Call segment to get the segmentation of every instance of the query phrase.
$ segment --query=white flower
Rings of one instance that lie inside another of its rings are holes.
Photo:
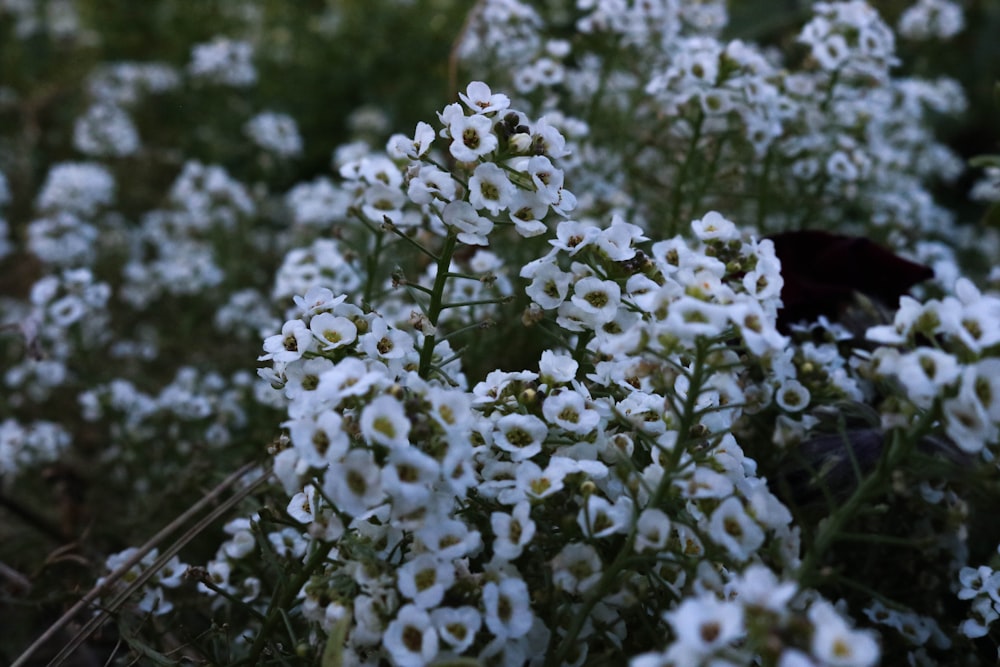
[[[570,460],[565,457],[555,456],[550,459],[549,465],[543,470],[536,464],[529,460],[522,461],[516,464],[515,481],[511,488],[504,489],[499,492],[497,498],[502,504],[516,504],[527,498],[531,500],[541,500],[550,496],[562,489],[565,476],[576,471],[575,467],[567,465]]]
[[[660,552],[665,550],[670,534],[671,522],[664,512],[655,508],[647,508],[640,513],[636,525],[636,538],[634,544],[635,551],[641,553],[647,550],[655,552]]]
[[[380,182],[376,182],[368,186],[364,193],[361,210],[366,219],[376,224],[381,225],[387,222],[394,224],[400,224],[403,219],[403,208],[406,203],[406,198],[403,192],[397,187]]]
[[[838,69],[850,56],[850,49],[845,38],[842,35],[834,34],[821,41],[815,42],[812,46],[812,54],[821,67],[826,70],[831,71]]]
[[[568,156],[569,152],[566,148],[566,140],[556,127],[550,124],[548,117],[544,117],[534,124],[531,133],[532,146],[537,150],[551,158],[562,158]]]
[[[716,211],[711,211],[702,218],[691,223],[692,230],[697,238],[703,241],[719,241],[726,242],[739,239],[739,233],[734,223],[728,220]]]
[[[224,85],[239,87],[251,85],[257,81],[257,73],[252,63],[253,50],[250,43],[217,37],[212,42],[195,45],[192,49],[188,71],[193,77],[205,79]]]
[[[472,643],[483,622],[482,616],[478,610],[469,606],[464,606],[456,608],[446,607],[436,609],[431,612],[431,619],[440,637],[451,649],[456,654],[462,654]]]
[[[577,517],[577,522],[583,534],[591,538],[600,538],[627,531],[632,518],[632,505],[627,496],[623,496],[614,505],[600,495],[592,494],[586,500]]]
[[[539,372],[543,382],[562,383],[568,383],[575,379],[579,364],[568,353],[550,350],[544,350],[541,355],[539,362]]]
[[[460,162],[475,162],[481,157],[493,152],[498,147],[498,139],[492,132],[492,121],[484,115],[463,116],[452,119],[449,125],[449,130],[452,140],[448,150],[454,158]]]
[[[287,114],[272,112],[263,112],[248,120],[244,127],[245,134],[259,147],[280,157],[291,157],[301,154],[303,147],[303,142],[294,119]]]
[[[440,476],[441,466],[434,458],[412,447],[392,449],[381,476],[383,485],[393,500],[395,513],[407,513],[427,504],[430,499],[432,486]]]
[[[539,200],[547,204],[558,204],[560,197],[560,192],[563,188],[564,176],[562,170],[556,168],[546,156],[535,156],[528,159],[524,168],[535,187],[535,193]]]
[[[561,270],[556,263],[552,261],[535,265],[528,271],[522,270],[522,277],[531,279],[531,283],[526,287],[526,294],[540,307],[547,310],[558,308],[565,300],[569,292],[569,288],[573,278],[572,274]]]
[[[342,427],[342,418],[336,411],[324,411],[314,418],[308,417],[286,422],[292,443],[305,462],[314,467],[322,467],[333,461],[339,460],[349,449],[349,437]]]
[[[387,152],[393,159],[400,159],[404,158],[415,159],[421,158],[429,151],[435,137],[434,129],[428,123],[421,121],[416,124],[415,134],[412,139],[401,134],[393,135],[387,145]]]
[[[773,571],[764,565],[754,564],[748,567],[735,579],[726,586],[726,592],[734,594],[737,600],[744,606],[757,607],[771,611],[777,614],[785,614],[788,609],[787,605],[797,591],[797,584],[793,581],[781,581]]]
[[[987,582],[991,579],[1000,577],[1000,573],[995,572],[990,566],[979,566],[978,568],[964,567],[960,570],[959,579],[962,587],[957,594],[958,598],[964,600],[971,599],[979,595],[987,590]]]
[[[682,497],[689,498],[723,498],[732,494],[734,486],[731,480],[725,475],[705,466],[701,465],[694,468],[690,474],[674,479],[673,484],[680,489]]]
[[[102,207],[111,203],[114,199],[115,181],[110,172],[102,165],[87,163],[60,163],[50,168],[36,201],[37,208],[43,211],[63,210],[84,217],[92,216]]]
[[[385,360],[402,359],[415,350],[412,336],[404,331],[394,328],[390,328],[387,322],[379,317],[372,320],[369,324],[369,331],[360,337],[359,341],[361,349],[371,358]]]
[[[516,462],[531,458],[542,451],[542,444],[547,434],[548,430],[544,422],[540,419],[531,415],[512,414],[504,416],[497,420],[494,435],[494,445],[500,449],[508,452],[512,460]]]
[[[471,411],[471,399],[466,392],[451,390],[433,386],[424,396],[430,405],[429,415],[445,429],[459,429],[466,428],[474,417]]]
[[[907,8],[900,17],[897,26],[898,31],[901,36],[914,40],[926,40],[932,38],[945,40],[952,37],[964,28],[964,17],[962,7],[958,4],[949,0],[919,0]]]
[[[485,623],[492,634],[497,637],[514,639],[524,636],[531,628],[534,618],[531,608],[528,588],[525,582],[516,578],[504,578],[499,584],[490,581],[483,588],[483,604],[485,611]]]
[[[353,343],[357,337],[357,327],[352,321],[345,317],[336,316],[328,312],[318,314],[310,320],[309,327],[319,342],[321,350],[333,350]]]
[[[395,397],[384,395],[376,398],[366,405],[361,413],[360,422],[361,432],[368,441],[395,448],[406,447],[411,426],[402,404]]]
[[[74,127],[74,146],[84,154],[101,157],[120,157],[134,154],[139,150],[140,142],[138,132],[128,113],[116,104],[101,102],[93,105],[80,117],[76,120]]]
[[[577,542],[570,542],[553,559],[551,563],[553,582],[561,589],[572,594],[583,594],[600,580],[603,566],[599,555],[591,545]]]
[[[399,609],[395,619],[386,628],[383,645],[388,652],[394,664],[398,667],[422,667],[430,663],[438,654],[438,636],[431,621],[430,615],[425,611],[412,604],[408,604]]]
[[[691,341],[698,337],[712,337],[720,335],[728,323],[729,317],[729,311],[728,307],[687,296],[682,296],[669,306],[666,319],[663,323],[663,327],[666,332],[686,341]]]
[[[311,332],[303,321],[298,319],[286,321],[283,325],[281,333],[266,338],[263,346],[266,353],[257,360],[273,360],[280,363],[289,363],[300,359],[306,351],[310,350],[314,343],[314,339]]]
[[[812,654],[824,663],[833,667],[868,667],[877,664],[880,654],[878,644],[872,632],[852,630],[843,619],[828,602],[820,600],[812,603],[807,614],[814,627],[811,643]]]
[[[510,101],[505,94],[493,94],[489,86],[481,81],[474,81],[469,83],[465,93],[459,93],[459,97],[469,109],[478,114],[484,114],[503,110],[509,107]]]
[[[741,638],[745,634],[743,606],[739,603],[719,600],[712,594],[705,594],[697,598],[687,598],[675,609],[664,614],[664,618],[670,623],[674,630],[679,644],[690,649],[697,655],[705,655],[721,648]]]
[[[311,522],[315,516],[316,508],[315,504],[317,497],[317,489],[311,484],[305,487],[302,491],[293,496],[286,508],[288,515],[297,522],[306,524]]]
[[[748,515],[739,499],[735,497],[729,497],[720,504],[712,514],[709,524],[709,536],[713,541],[722,546],[735,558],[740,561],[745,561],[762,546],[765,538],[764,531],[756,521]]]
[[[771,352],[775,352],[786,348],[788,339],[778,332],[774,318],[767,316],[760,304],[756,301],[750,300],[741,300],[728,307],[728,316],[730,320],[739,330],[747,349],[752,353],[758,356],[763,356]]]
[[[587,277],[576,282],[573,287],[573,294],[571,301],[575,306],[588,315],[598,324],[609,322],[614,319],[621,301],[621,290],[618,284],[612,281],[604,280],[594,277]]]
[[[375,462],[371,451],[360,449],[354,449],[349,452],[340,463],[331,464],[324,477],[324,492],[339,510],[353,516],[363,515],[383,501],[384,495],[381,479],[381,470]]]
[[[985,445],[996,441],[999,433],[997,425],[992,421],[973,389],[967,384],[963,384],[958,395],[943,402],[942,407],[948,437],[961,449],[969,453],[976,453],[982,450]]]
[[[448,589],[455,582],[455,574],[454,567],[450,562],[440,560],[432,554],[421,554],[399,567],[396,571],[398,589],[405,598],[412,600],[414,605],[422,609],[430,609],[439,605]]]
[[[811,399],[811,395],[808,389],[798,381],[793,379],[787,379],[776,390],[774,398],[778,405],[783,409],[789,412],[798,412],[803,410],[808,406]]]
[[[503,170],[494,163],[484,163],[477,166],[468,183],[469,197],[469,202],[476,210],[487,209],[492,215],[497,215],[510,205],[515,188]]]
[[[445,225],[458,231],[457,238],[463,243],[470,245],[488,246],[487,237],[494,227],[494,222],[478,214],[473,205],[464,201],[454,201],[447,204],[442,211],[441,217]]]
[[[480,549],[482,543],[479,531],[472,530],[462,521],[455,519],[446,519],[427,523],[415,533],[423,545],[439,559],[444,560],[459,558],[469,555]]]
[[[536,525],[530,516],[530,502],[522,501],[516,504],[511,513],[495,512],[491,514],[491,525],[495,538],[493,544],[494,553],[498,556],[507,560],[514,560],[520,556],[524,548],[532,539],[536,530]]]
[[[331,290],[325,287],[318,286],[310,287],[304,295],[294,295],[293,300],[302,316],[307,318],[311,316],[324,311],[331,310],[342,303],[346,300],[346,295],[335,296]]]
[[[1000,616],[996,608],[989,597],[983,596],[975,599],[971,606],[970,613],[970,617],[961,623],[958,630],[962,634],[972,639],[983,637],[989,633],[990,627]]]
[[[542,411],[546,421],[575,435],[582,436],[592,432],[600,422],[600,416],[598,412],[588,407],[583,396],[574,391],[562,391],[546,397],[542,405]]]
[[[376,386],[380,385],[386,379],[379,374],[369,369],[365,362],[355,357],[347,357],[330,369],[322,373],[319,378],[319,383],[316,390],[317,399],[336,405],[345,398],[363,395]]]
[[[534,192],[515,188],[509,203],[509,218],[514,224],[519,235],[526,238],[537,236],[545,232],[547,228],[543,220],[549,209],[549,205]]]
[[[626,222],[617,214],[612,217],[611,225],[606,229],[600,231],[595,240],[596,245],[610,260],[618,262],[631,259],[637,254],[633,244],[648,240],[640,227]]]
[[[449,173],[430,165],[421,165],[415,172],[411,172],[409,183],[407,187],[407,195],[412,202],[421,205],[433,205],[437,211],[441,211],[445,205],[455,199],[457,191],[457,182]]]

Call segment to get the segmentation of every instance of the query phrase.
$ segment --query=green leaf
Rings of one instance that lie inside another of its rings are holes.
[[[350,611],[345,611],[344,615],[335,623],[328,637],[321,660],[321,667],[342,667],[343,663],[343,652],[352,619],[352,615]]]
[[[978,168],[989,167],[995,167],[1000,166],[1000,155],[979,155],[969,159],[970,166]]]

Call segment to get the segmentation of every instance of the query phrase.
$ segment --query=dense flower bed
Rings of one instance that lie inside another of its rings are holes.
[[[96,587],[64,620],[94,623],[61,643],[123,664],[524,665],[835,665],[993,663],[1000,611],[1000,559],[992,512],[1000,496],[1000,270],[976,271],[1000,257],[1000,235],[937,202],[934,189],[963,175],[965,163],[935,135],[935,121],[967,109],[959,81],[907,74],[896,43],[946,41],[964,29],[963,9],[949,0],[921,0],[896,12],[893,25],[866,1],[819,2],[778,47],[725,38],[726,3],[688,0],[541,2],[482,0],[470,8],[439,3],[460,18],[451,64],[471,80],[406,132],[370,106],[352,115],[353,141],[332,147],[332,173],[294,167],[317,150],[289,108],[253,106],[249,90],[265,85],[266,3],[248,3],[237,30],[191,45],[186,62],[103,62],[81,80],[78,113],[61,124],[63,146],[40,177],[0,159],[0,247],[12,286],[2,299],[4,394],[0,409],[0,479],[10,536],[47,559],[37,567],[3,550],[4,604],[31,609],[0,644],[12,660],[80,595],[70,584]],[[0,25],[16,40],[84,43],[90,26],[69,1],[0,2]],[[1000,202],[999,158],[983,157],[971,198]],[[156,111],[178,103],[201,110],[173,134],[156,125]],[[32,98],[0,81],[0,103],[24,111]],[[309,24],[334,36],[345,17],[329,7]],[[191,505],[174,526],[182,535],[149,537]],[[382,2],[380,11],[413,11],[413,2]],[[193,515],[225,496],[231,499],[201,521]]]

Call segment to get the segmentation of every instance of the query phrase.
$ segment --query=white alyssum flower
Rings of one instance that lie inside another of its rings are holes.
[[[634,548],[637,553],[648,551],[659,552],[664,550],[670,535],[671,522],[668,516],[661,510],[654,508],[646,508],[639,515],[636,525],[636,538],[634,544]]]
[[[384,633],[383,646],[397,667],[422,667],[430,663],[438,653],[439,639],[430,616],[426,611],[412,604],[407,604],[400,608],[394,620],[390,622]]]
[[[115,182],[109,171],[101,165],[90,163],[61,163],[50,168],[36,201],[37,209],[44,211],[65,211],[83,217],[93,216],[100,208],[113,203],[115,191]]]
[[[676,609],[664,613],[664,617],[671,625],[677,637],[677,643],[690,650],[696,656],[703,656],[722,648],[741,638],[746,632],[743,606],[737,602],[721,601],[712,594],[704,594],[696,598],[685,598]]]
[[[376,464],[372,452],[362,449],[352,449],[340,462],[332,463],[324,476],[324,492],[340,510],[352,516],[362,516],[383,502],[385,496],[381,480],[381,468]]]
[[[453,201],[446,205],[441,215],[442,220],[447,227],[457,230],[457,239],[465,244],[485,246],[489,245],[487,237],[493,229],[494,225],[493,221],[479,214],[474,206],[468,202],[462,201]]]
[[[263,346],[266,353],[258,358],[258,360],[273,360],[282,363],[287,363],[295,361],[301,358],[305,352],[315,347],[315,339],[304,321],[296,319],[286,321],[282,326],[281,333],[266,338]]]
[[[708,528],[708,535],[713,541],[722,546],[737,560],[744,561],[750,557],[763,545],[765,538],[765,533],[759,524],[752,518],[748,514],[742,503],[738,498],[731,496],[722,502],[711,515]]]
[[[417,123],[413,138],[400,134],[393,135],[389,140],[386,149],[391,158],[398,159],[407,158],[413,160],[421,158],[428,153],[435,137],[434,129],[428,123],[421,121]]]
[[[534,537],[536,530],[536,525],[530,516],[530,502],[522,501],[517,503],[510,514],[502,512],[493,512],[490,519],[492,528],[495,538],[492,546],[496,555],[507,560],[514,560],[521,555],[525,547]]]
[[[483,605],[485,610],[484,619],[486,626],[495,637],[514,639],[524,636],[531,628],[534,618],[527,585],[522,579],[509,577],[503,579],[498,583],[491,581],[484,586],[482,596]]]
[[[469,606],[456,607],[442,607],[431,611],[431,620],[440,637],[455,654],[462,654],[472,643],[483,622],[483,616],[476,608]]]
[[[494,435],[494,446],[508,453],[512,461],[516,462],[531,458],[542,451],[542,446],[548,430],[544,422],[538,418],[531,415],[509,414],[501,417],[497,420]]]
[[[552,559],[551,564],[553,582],[561,589],[572,594],[583,594],[595,585],[600,579],[603,567],[599,554],[591,545],[578,542],[571,542],[562,548],[560,552]]]
[[[595,277],[586,277],[576,282],[573,286],[573,295],[570,301],[597,325],[609,322],[614,318],[621,303],[621,288],[617,283]]]
[[[332,411],[324,411],[314,417],[305,417],[286,422],[292,443],[304,461],[315,467],[323,467],[331,462],[340,460],[348,451],[350,441],[347,433],[343,428],[343,419],[339,413]]]
[[[493,152],[498,146],[498,139],[492,131],[493,120],[483,115],[465,116],[464,114],[451,119],[448,129],[452,140],[448,150],[454,158],[460,162],[473,162]]]
[[[811,395],[809,391],[803,384],[796,380],[792,379],[785,380],[776,390],[774,397],[777,404],[784,410],[791,412],[799,412],[805,409],[809,404],[811,400]]]
[[[469,83],[464,93],[459,93],[459,97],[472,112],[479,114],[484,114],[501,111],[509,107],[510,101],[507,95],[500,93],[493,93],[488,85],[479,81],[474,81]]]
[[[102,102],[93,105],[74,123],[73,145],[82,153],[96,157],[122,157],[135,154],[140,149],[140,141],[138,131],[128,113],[116,104]]]
[[[312,318],[309,323],[309,328],[318,341],[320,350],[332,350],[353,344],[357,337],[357,327],[352,320],[329,312],[323,312]]]
[[[362,411],[360,418],[360,424],[361,432],[369,442],[376,443],[392,448],[402,448],[407,446],[411,425],[402,404],[394,396],[383,395],[376,398],[367,404]]]
[[[455,581],[455,568],[450,562],[441,560],[431,554],[421,554],[406,562],[396,570],[397,587],[404,598],[412,601],[414,605],[422,609],[433,609],[441,603],[447,591]]]
[[[257,72],[252,62],[253,48],[249,42],[216,37],[213,41],[196,45],[192,48],[190,61],[187,67],[189,74],[194,78],[234,87],[244,87],[254,84],[257,79]]]
[[[582,436],[592,432],[599,425],[601,418],[599,413],[588,406],[586,400],[576,391],[561,391],[546,397],[542,405],[543,415],[548,423],[561,428],[575,435]]]
[[[297,156],[302,152],[303,144],[296,122],[289,114],[267,111],[258,114],[247,121],[244,127],[244,133],[258,146],[264,150],[284,158]]]
[[[477,166],[468,182],[469,196],[469,203],[477,210],[487,209],[492,215],[497,215],[509,207],[516,187],[511,183],[504,171],[494,163],[487,162]]]
[[[853,630],[828,602],[821,600],[812,603],[807,614],[814,627],[811,643],[811,651],[813,656],[827,664],[839,667],[869,667],[878,663],[880,653],[878,644],[873,633],[867,631]]]

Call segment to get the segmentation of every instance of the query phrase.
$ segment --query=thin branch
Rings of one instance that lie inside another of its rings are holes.
[[[157,533],[102,582],[94,587],[79,601],[52,625],[12,663],[10,667],[25,667],[32,655],[43,646],[52,642],[57,633],[121,579],[161,542],[190,521],[259,464],[249,463],[233,473],[185,512]],[[49,664],[50,667],[60,665],[105,619],[109,613],[108,609],[91,619]],[[224,513],[251,493],[271,475],[269,471],[216,509],[210,516]],[[151,567],[125,590],[127,594],[121,601],[145,583],[157,570]],[[175,543],[177,551],[196,535],[189,532]],[[171,547],[172,554],[166,559],[162,557],[156,561],[162,567],[176,551]]]

